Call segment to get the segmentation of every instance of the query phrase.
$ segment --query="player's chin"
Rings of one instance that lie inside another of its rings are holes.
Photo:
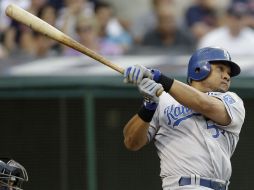
[[[223,93],[228,91],[229,90],[229,86],[225,85],[220,86],[217,90],[217,91],[222,92],[223,92]]]

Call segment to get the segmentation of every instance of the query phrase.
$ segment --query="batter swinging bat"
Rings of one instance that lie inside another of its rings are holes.
[[[70,37],[54,27],[46,22],[30,13],[19,7],[13,4],[10,4],[6,9],[6,15],[7,15],[17,21],[29,27],[33,30],[42,34],[67,46],[72,48],[88,56],[109,67],[122,74],[124,74],[124,69],[115,64],[114,64],[102,56],[91,50],[87,48]],[[163,91],[163,89],[161,89],[156,92],[157,96],[160,96]]]

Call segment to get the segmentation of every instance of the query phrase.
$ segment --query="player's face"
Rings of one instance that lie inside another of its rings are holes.
[[[211,72],[210,74],[203,82],[204,87],[208,90],[206,91],[213,91],[224,92],[228,91],[228,90],[230,86],[230,78],[231,70],[230,66],[222,63],[217,62],[219,63],[215,63],[211,64]]]

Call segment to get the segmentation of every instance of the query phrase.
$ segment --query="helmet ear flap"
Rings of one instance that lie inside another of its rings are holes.
[[[199,81],[205,79],[209,74],[211,70],[211,66],[209,62],[207,61],[202,61],[200,62],[199,62],[195,64],[189,65],[188,72],[188,77],[187,81],[189,85],[190,84],[192,80]]]

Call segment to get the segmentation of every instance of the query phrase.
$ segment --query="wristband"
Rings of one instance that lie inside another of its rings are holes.
[[[143,105],[139,111],[138,114],[141,119],[146,122],[150,122],[151,121],[156,110],[157,109],[151,109],[151,110],[147,108]]]
[[[162,75],[160,71],[156,69],[151,69],[152,79],[156,82],[158,82],[160,80],[161,76]]]
[[[171,88],[173,84],[174,80],[175,79],[173,79],[162,74],[161,73],[160,80],[159,78],[158,83],[162,84],[163,87],[165,92],[169,92],[169,91]]]

